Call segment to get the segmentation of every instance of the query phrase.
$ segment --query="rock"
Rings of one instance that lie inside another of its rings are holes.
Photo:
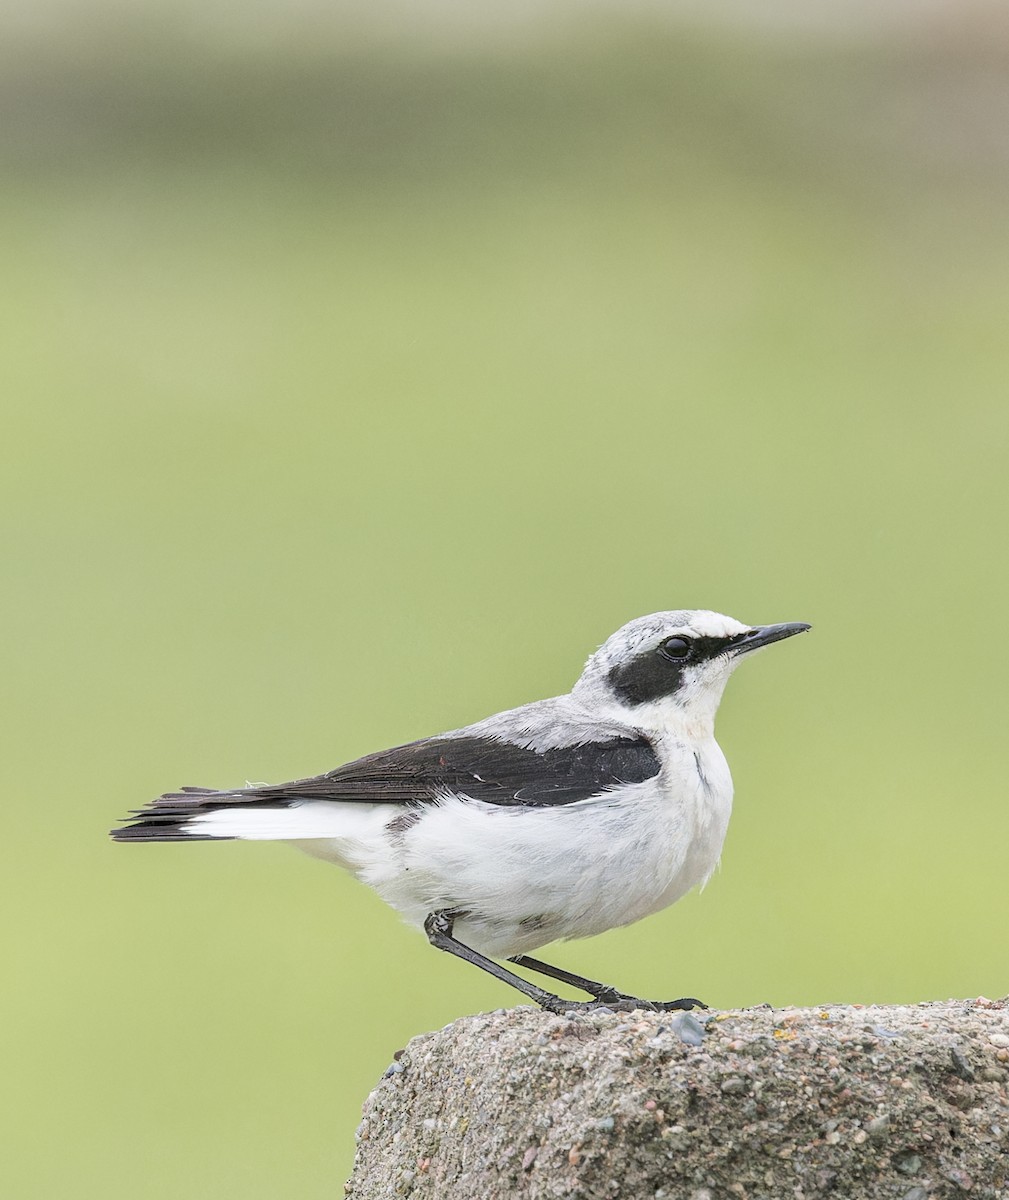
[[[355,1200],[381,1200],[409,1193],[411,1200],[613,1200],[625,1198],[827,1196],[914,1200],[941,1195],[1009,1196],[1009,1095],[998,1055],[1009,1032],[1008,1002],[960,1002],[900,1007],[754,1010],[705,1014],[698,1045],[682,1036],[682,1022],[660,1013],[599,1014],[566,1019],[526,1008],[470,1017],[414,1040],[367,1100],[350,1191]]]
[[[871,1140],[877,1143],[885,1143],[889,1137],[890,1125],[890,1121],[888,1113],[877,1117],[866,1123],[865,1130]]]

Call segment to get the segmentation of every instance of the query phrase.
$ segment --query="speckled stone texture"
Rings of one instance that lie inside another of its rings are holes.
[[[365,1103],[353,1176],[346,1187],[353,1200],[498,1200],[570,1197],[582,1200],[719,1200],[887,1197],[896,1200],[957,1197],[1009,1200],[1009,1002],[982,999],[899,1007],[836,1007],[677,1014],[600,1012],[559,1017],[527,1008],[473,1016],[411,1041]]]

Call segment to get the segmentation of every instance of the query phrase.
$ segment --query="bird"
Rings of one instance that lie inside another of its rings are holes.
[[[119,842],[161,842],[241,839],[283,841],[347,869],[426,935],[432,945],[478,967],[551,1013],[598,1009],[672,1011],[707,1007],[694,997],[648,1001],[529,956],[552,941],[586,938],[657,913],[709,879],[718,863],[730,818],[733,790],[728,764],[714,737],[714,718],[728,678],[744,657],[811,628],[802,622],[751,626],[710,610],[676,610],[641,616],[618,628],[590,657],[570,693],[528,703],[458,729],[366,755],[323,774],[280,784],[250,784],[230,791],[186,786],[135,810],[110,836]],[[563,998],[509,968],[513,966],[565,984],[591,997],[580,1001]]]

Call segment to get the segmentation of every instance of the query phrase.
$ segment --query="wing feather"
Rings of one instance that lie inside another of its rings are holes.
[[[575,803],[624,784],[641,782],[659,773],[660,763],[651,743],[643,737],[616,737],[538,751],[490,734],[461,734],[424,739],[365,756],[324,774],[290,782],[225,791],[189,787],[163,795],[132,815],[129,826],[112,834],[121,839],[168,837],[193,816],[233,805],[286,806],[308,801],[422,806],[451,793],[504,806],[549,806]]]

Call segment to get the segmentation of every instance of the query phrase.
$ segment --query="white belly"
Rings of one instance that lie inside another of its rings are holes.
[[[398,833],[386,832],[395,811],[370,816],[367,833],[359,828],[355,837],[300,843],[309,852],[341,862],[418,927],[430,912],[441,909],[459,910],[455,934],[471,947],[489,955],[506,956],[527,952],[557,939],[586,937],[638,920],[671,904],[710,875],[718,861],[731,809],[732,781],[720,750],[712,739],[697,751],[678,754],[656,779],[623,788],[618,793],[569,805],[518,808],[452,798],[418,811],[418,822]]]

